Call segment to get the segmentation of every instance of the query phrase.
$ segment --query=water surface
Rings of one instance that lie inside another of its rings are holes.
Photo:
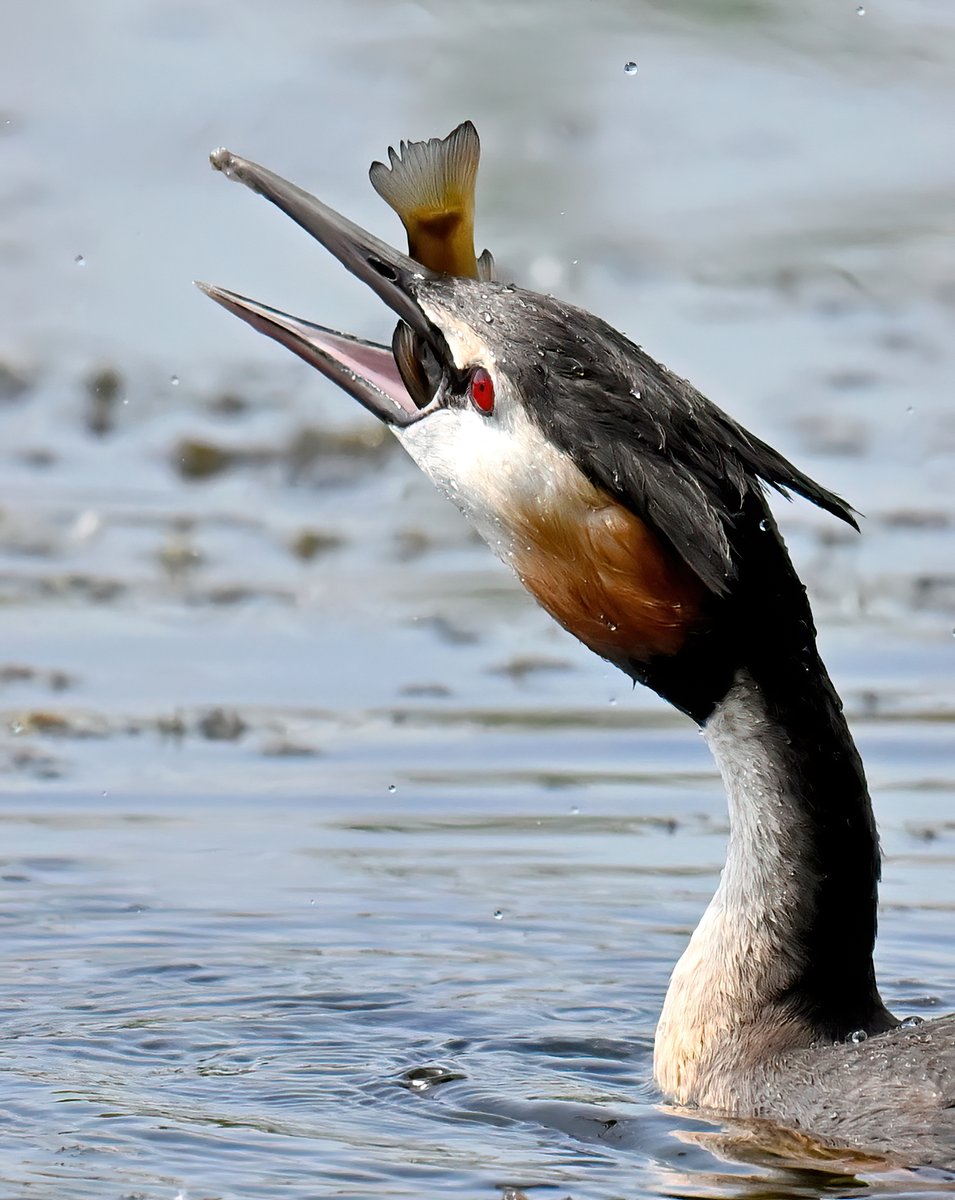
[[[862,539],[801,504],[776,506],[816,607],[824,651],[866,758],[886,854],[878,970],[890,1006],[926,1017],[953,1009],[955,482],[951,113],[955,19],[946,3],[843,3],[503,4],[57,2],[4,9],[0,290],[0,771],[0,912],[4,933],[0,1173],[8,1196],[167,1198],[363,1196],[582,1197],[886,1195],[950,1188],[930,1175],[800,1173],[721,1157],[715,1128],[662,1108],[651,1084],[650,1044],[669,970],[717,881],[727,826],[718,778],[693,728],[555,629],[358,407],[190,288],[198,275],[368,336],[388,337],[389,320],[368,295],[275,213],[207,169],[207,151],[224,143],[298,180],[386,237],[399,236],[364,175],[391,140],[440,134],[471,116],[485,140],[479,235],[513,278],[598,310],[866,514]]]

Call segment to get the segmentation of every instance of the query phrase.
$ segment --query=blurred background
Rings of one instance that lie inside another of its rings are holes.
[[[916,1013],[955,1003],[951,931],[955,769],[955,416],[954,9],[946,0],[730,0],[416,3],[393,0],[87,0],[6,0],[0,56],[0,747],[3,907],[9,965],[1,992],[10,1138],[0,1138],[3,1176],[34,1195],[218,1196],[284,1194],[494,1195],[536,1186],[593,1196],[766,1187],[761,1171],[728,1166],[671,1135],[679,1120],[654,1108],[647,1053],[669,969],[712,890],[722,857],[726,813],[717,777],[693,729],[555,628],[369,416],[314,373],[210,303],[191,284],[204,278],[334,327],[387,341],[393,321],[369,293],[279,213],[208,168],[215,145],[257,159],[400,246],[401,228],[367,183],[367,165],[399,140],[441,136],[469,117],[483,137],[477,244],[493,250],[501,276],[594,309],[866,515],[861,538],[804,504],[775,506],[814,601],[824,651],[867,759],[887,857],[880,967],[889,1001]],[[614,1145],[582,1113],[586,1103],[626,1116]]]

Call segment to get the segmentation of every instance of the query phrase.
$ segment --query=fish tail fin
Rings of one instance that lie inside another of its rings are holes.
[[[480,276],[473,243],[474,197],[480,154],[480,143],[476,129],[470,121],[464,121],[445,138],[414,142],[401,142],[397,152],[392,146],[388,150],[389,164],[374,162],[369,173],[371,183],[382,198],[397,212],[407,230],[410,255],[431,270],[476,278]]]

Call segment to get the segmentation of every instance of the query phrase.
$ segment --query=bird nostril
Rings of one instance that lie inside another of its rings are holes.
[[[399,275],[395,268],[383,261],[373,257],[369,257],[368,264],[375,272],[388,281],[395,283],[399,281]]]

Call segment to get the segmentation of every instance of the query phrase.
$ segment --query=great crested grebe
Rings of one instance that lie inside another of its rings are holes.
[[[544,608],[587,646],[684,712],[700,726],[718,764],[728,796],[731,834],[720,884],[672,975],[656,1035],[654,1070],[660,1089],[676,1102],[725,1116],[765,1118],[824,1142],[927,1165],[955,1168],[955,1016],[920,1024],[901,1022],[885,1008],[876,985],[872,960],[881,856],[861,761],[816,645],[810,606],[767,503],[766,488],[797,493],[855,527],[852,510],[599,318],[558,300],[493,280],[491,256],[473,253],[472,220],[478,137],[468,122],[444,139],[406,145],[372,168],[372,182],[405,221],[412,258],[396,250],[265,168],[219,149],[212,165],[273,202],[320,242],[399,316],[391,349],[315,325],[220,288],[200,285],[216,301],[317,368],[387,424],[433,482],[460,508]]]

